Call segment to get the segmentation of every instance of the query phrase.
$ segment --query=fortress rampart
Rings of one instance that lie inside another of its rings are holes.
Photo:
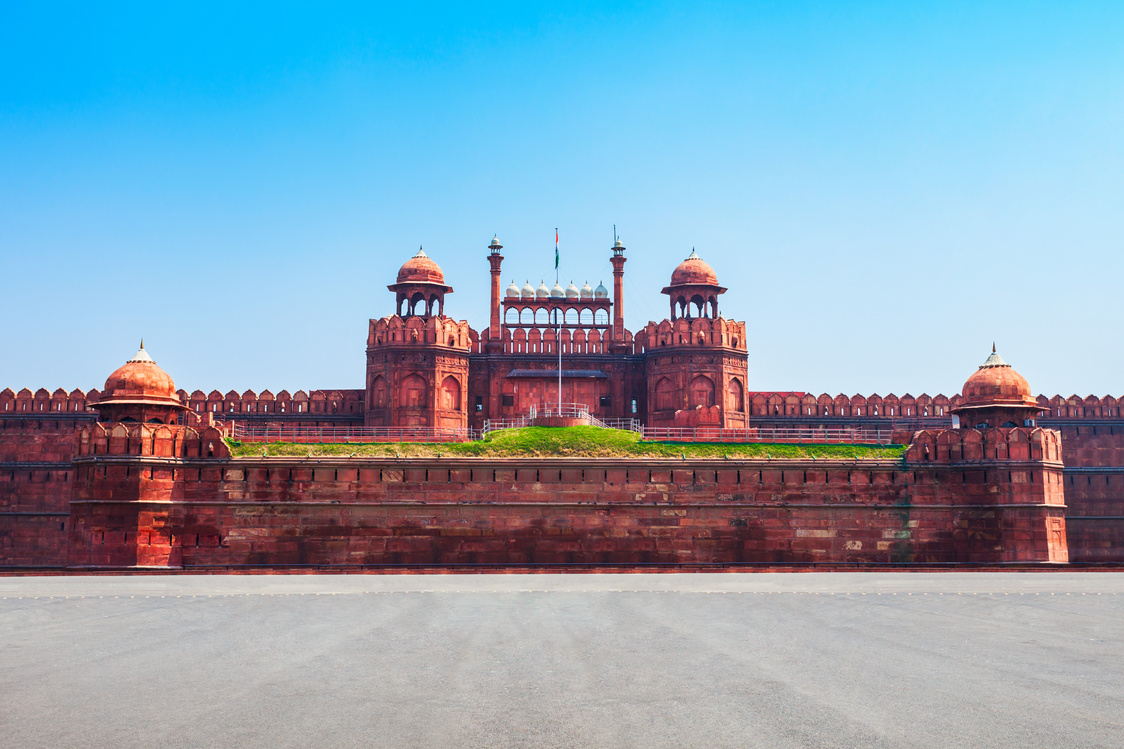
[[[475,565],[596,564],[1007,563],[1066,561],[1064,490],[1057,433],[1045,429],[920,431],[902,461],[571,459],[485,459],[231,458],[218,428],[59,422],[38,423],[39,440],[3,438],[26,433],[26,425],[0,431],[6,475],[0,481],[4,525],[1,534],[6,565],[81,568],[180,568],[251,565]]]
[[[762,416],[863,418],[868,417],[901,418],[946,416],[963,399],[958,393],[950,397],[943,395],[846,395],[753,392],[747,394],[748,416]],[[288,417],[298,414],[345,416],[362,416],[364,389],[355,389],[278,391],[276,395],[270,390],[237,392],[212,390],[208,394],[198,389],[190,393],[181,389],[176,392],[183,403],[196,413],[210,412],[227,415],[231,413],[259,417],[269,414]],[[68,413],[94,414],[90,406],[97,401],[100,391],[96,389],[67,391],[59,388],[52,392],[42,388],[34,392],[27,388],[16,391],[6,388],[0,392],[0,416],[23,416]],[[1042,421],[1068,420],[1124,422],[1120,404],[1124,396],[1052,396],[1039,395],[1036,400],[1044,409]]]
[[[942,433],[927,435],[934,445],[968,445],[966,457],[929,461],[775,461],[591,459],[492,459],[216,458],[170,462],[134,452],[109,462],[78,459],[67,564],[77,566],[395,565],[675,564],[808,563],[1065,562],[1064,511],[1056,440],[1042,430],[1016,430],[1010,434],[950,439]],[[109,431],[108,446],[131,444]],[[984,456],[986,444],[1000,457]]]
[[[177,569],[211,565],[560,564],[1043,563],[1124,561],[1124,421],[1117,397],[1032,397],[1029,384],[994,352],[953,396],[757,392],[749,381],[747,325],[721,317],[718,274],[694,251],[675,268],[665,289],[670,315],[629,332],[623,314],[624,245],[613,243],[613,286],[501,286],[502,247],[494,237],[487,256],[491,277],[489,325],[481,331],[444,314],[449,287],[439,266],[421,249],[400,268],[394,284],[395,314],[370,318],[362,388],[229,392],[179,389],[143,348],[106,380],[103,390],[0,390],[0,565],[10,567],[148,567]],[[370,435],[451,433],[458,438],[557,402],[581,404],[585,420],[644,425],[655,434],[736,434],[743,440],[773,428],[875,429],[909,445],[901,461],[710,459],[419,458],[415,459],[232,457],[222,431],[238,421],[257,427],[327,428]]]

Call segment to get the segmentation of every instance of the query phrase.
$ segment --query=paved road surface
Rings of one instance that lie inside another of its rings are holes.
[[[1124,746],[1124,573],[765,573],[757,574],[366,576],[233,576],[0,578],[0,742],[3,746],[80,747],[322,746],[423,747],[1117,747]]]

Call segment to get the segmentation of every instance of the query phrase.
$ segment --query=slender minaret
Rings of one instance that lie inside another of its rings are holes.
[[[614,312],[612,339],[614,344],[623,346],[625,338],[623,307],[623,268],[627,259],[624,255],[625,247],[619,238],[616,238],[612,247],[613,255],[611,259],[614,280],[613,291],[613,314]]]
[[[488,341],[487,348],[494,350],[498,347],[502,348],[501,325],[501,300],[500,279],[501,265],[504,258],[500,253],[502,246],[499,242],[498,235],[494,235],[489,248],[490,252],[488,259],[490,264],[491,284],[491,309]]]

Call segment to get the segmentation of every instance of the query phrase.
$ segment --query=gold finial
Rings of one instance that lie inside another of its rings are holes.
[[[994,340],[993,343],[993,353],[996,353],[996,346]]]
[[[143,336],[140,341],[140,349],[143,350],[144,348]]]

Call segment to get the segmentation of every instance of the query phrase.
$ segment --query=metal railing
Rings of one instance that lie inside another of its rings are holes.
[[[594,425],[604,428],[623,430],[643,433],[643,427],[640,421],[634,418],[613,418],[599,419],[595,417],[590,417],[593,421]]]
[[[497,430],[519,428],[533,425],[536,418],[558,415],[559,411],[556,404],[550,407],[535,407],[529,414],[512,419],[486,420],[482,430],[450,428],[410,427],[307,426],[282,424],[259,424],[234,421],[219,425],[227,437],[237,441],[270,443],[283,442],[311,444],[362,443],[448,443],[478,440]],[[889,445],[895,431],[890,429],[859,427],[826,428],[798,427],[785,428],[763,427],[735,428],[705,427],[645,427],[637,419],[625,418],[598,419],[578,404],[565,404],[561,415],[586,417],[591,425],[602,428],[628,430],[639,434],[644,441],[675,442],[821,444]]]
[[[591,416],[589,408],[586,404],[578,403],[545,403],[533,405],[530,409],[528,414],[531,418],[542,417],[586,417]]]
[[[836,429],[748,427],[739,429],[711,427],[676,428],[643,427],[641,431],[644,441],[681,442],[761,443],[798,444],[835,444],[886,445],[891,444],[893,431],[888,429],[842,428]]]
[[[479,439],[477,431],[470,429],[421,427],[358,427],[308,426],[277,424],[268,425],[246,424],[236,421],[226,423],[224,431],[227,437],[236,441],[259,442],[285,442],[315,444],[326,443],[439,443],[462,442]]]
[[[510,419],[491,419],[485,420],[483,427],[480,431],[481,438],[491,432],[504,429],[512,429],[530,426],[534,423],[531,416],[523,416]]]
[[[534,425],[536,419],[554,417],[578,418],[588,420],[592,426],[606,427],[606,423],[598,419],[591,414],[587,405],[579,403],[544,403],[531,406],[527,414],[509,419],[492,419],[486,420],[481,431],[481,437],[491,432],[502,429],[520,428]]]

